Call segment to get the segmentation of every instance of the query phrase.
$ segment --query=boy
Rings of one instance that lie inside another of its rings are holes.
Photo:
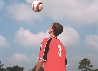
[[[36,71],[39,71],[42,65],[43,63],[44,65],[44,71],[66,71],[67,60],[66,57],[66,52],[65,48],[62,43],[61,43],[59,39],[57,39],[57,35],[58,37],[60,33],[61,34],[63,31],[63,26],[61,24],[54,22],[56,23],[54,23],[50,26],[48,34],[49,32],[50,36],[51,37],[45,38],[44,38],[41,44],[40,51],[38,58],[39,58],[38,63],[37,61]]]

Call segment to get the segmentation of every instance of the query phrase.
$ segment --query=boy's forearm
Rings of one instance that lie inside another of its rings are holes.
[[[36,68],[36,71],[39,71],[43,64],[43,62],[39,60],[38,61]]]

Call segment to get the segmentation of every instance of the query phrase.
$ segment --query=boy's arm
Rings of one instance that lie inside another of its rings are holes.
[[[42,59],[39,59],[37,63],[36,70],[37,71],[39,71],[42,66],[44,62]]]

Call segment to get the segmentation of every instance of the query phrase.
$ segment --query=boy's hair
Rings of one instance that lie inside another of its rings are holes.
[[[52,27],[54,31],[54,35],[57,36],[63,32],[63,26],[60,24],[56,22],[52,24],[54,25]]]

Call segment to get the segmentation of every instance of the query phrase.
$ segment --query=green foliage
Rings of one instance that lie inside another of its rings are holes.
[[[98,71],[98,69],[95,69],[95,71]]]
[[[82,61],[78,63],[80,64],[78,68],[78,69],[84,71],[88,71],[92,70],[93,64],[92,66],[90,61],[91,60],[89,60],[85,58],[82,60],[80,60]]]
[[[2,68],[4,64],[1,64],[1,60],[0,62],[0,68]]]
[[[85,58],[79,62],[79,64],[78,69],[82,71],[98,71],[98,69],[91,69],[93,68],[93,64],[92,66],[90,60],[86,59],[88,58]]]
[[[14,67],[7,67],[5,70],[3,67],[4,64],[1,64],[1,60],[0,62],[0,71],[23,71],[25,69],[23,67],[19,67],[18,65],[15,66],[14,64]]]
[[[23,67],[19,67],[18,65],[15,66],[14,64],[14,67],[7,67],[6,70],[9,71],[23,71],[25,69]]]
[[[0,71],[6,71],[3,67],[4,64],[1,64],[1,60],[0,63]]]
[[[93,71],[98,71],[98,69],[94,69],[96,70],[90,70]]]

